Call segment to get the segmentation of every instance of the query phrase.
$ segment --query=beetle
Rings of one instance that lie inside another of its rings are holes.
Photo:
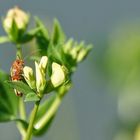
[[[23,75],[24,62],[25,58],[26,60],[31,54],[27,56],[24,58],[24,60],[22,59],[19,57],[13,62],[10,70],[11,81],[20,81],[24,80]],[[18,96],[22,96],[23,94],[15,89],[14,90],[16,95]],[[38,50],[37,50],[31,53],[33,54],[41,51],[40,50],[39,48]]]
[[[21,75],[23,75],[24,61],[21,59],[16,59],[12,64],[11,68],[10,72],[11,70],[11,80],[14,81],[19,81],[23,80],[23,76]],[[14,90],[16,95],[18,96],[22,96],[22,93],[18,91],[15,89]]]

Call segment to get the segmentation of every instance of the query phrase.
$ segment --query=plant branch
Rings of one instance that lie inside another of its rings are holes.
[[[42,118],[35,124],[35,128],[38,130],[41,130],[49,121],[53,115],[54,115],[58,108],[61,102],[62,98],[61,98],[57,95],[56,94],[55,100],[49,109],[43,117],[42,115]]]
[[[22,120],[26,120],[26,115],[25,106],[23,100],[23,98],[19,98],[19,111],[20,117]]]
[[[34,126],[36,130],[40,131],[47,125],[50,120],[55,114],[58,108],[61,103],[62,100],[70,88],[71,87],[71,83],[68,84],[68,85],[64,87],[62,86],[59,90],[55,96],[55,98],[49,109],[47,111],[45,115],[43,116],[42,117]]]
[[[16,47],[17,51],[16,52],[16,58],[18,59],[22,59],[22,49],[20,44],[17,44]]]
[[[23,102],[23,98],[19,98],[19,111],[20,119],[25,120],[26,120],[26,114],[25,107]],[[23,140],[26,134],[25,128],[23,126],[20,122],[17,122],[17,126],[22,136],[22,138]]]
[[[23,98],[19,98],[19,111],[20,119],[25,120],[26,120],[26,114],[25,107],[23,102]],[[22,51],[21,44],[16,44],[16,50],[17,48],[16,53],[16,59],[22,59]],[[22,136],[22,139],[24,140],[26,133],[26,131],[22,124],[19,122],[17,122],[17,126]]]
[[[37,101],[34,106],[32,113],[31,113],[29,125],[27,131],[27,133],[24,140],[30,140],[32,136],[32,132],[35,118],[37,113],[40,102],[41,101]]]

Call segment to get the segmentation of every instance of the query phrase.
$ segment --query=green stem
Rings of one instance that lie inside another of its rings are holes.
[[[24,104],[23,99],[24,98],[19,98],[19,109],[20,117],[22,120],[26,120],[26,113]]]
[[[51,106],[44,116],[42,116],[42,118],[35,124],[35,128],[38,130],[42,130],[44,127],[49,121],[53,115],[54,115],[58,108],[61,102],[62,98],[61,98],[57,95],[55,98],[54,102],[51,104]]]
[[[22,59],[22,49],[20,44],[17,44],[16,47],[17,48],[16,57],[18,59]]]
[[[48,109],[47,111],[41,118],[38,122],[34,124],[35,129],[39,131],[38,132],[42,130],[48,123],[55,114],[58,108],[61,103],[62,99],[63,99],[67,92],[70,88],[71,87],[71,83],[70,82],[67,86],[60,88],[58,92],[54,98],[54,99],[51,105]]]
[[[41,101],[37,101],[34,106],[32,113],[31,113],[29,125],[27,131],[27,133],[24,140],[31,140],[33,127],[35,118],[37,113],[40,102]]]
[[[22,139],[23,140],[24,140],[26,134],[26,130],[25,129],[21,123],[22,122],[17,122],[17,127],[20,133],[21,133]]]
[[[20,117],[22,120],[26,120],[26,116],[25,107],[23,102],[23,98],[19,98],[19,113]],[[16,59],[22,59],[22,51],[21,44],[16,44],[16,50],[17,48],[16,53]],[[17,122],[17,126],[22,136],[22,139],[24,140],[26,133],[26,131],[22,124],[19,122]]]
[[[23,102],[23,98],[19,98],[19,113],[20,117],[22,120],[26,120],[26,114],[25,107]],[[17,122],[17,126],[22,136],[22,139],[24,139],[26,132],[25,128],[24,128],[20,122]]]

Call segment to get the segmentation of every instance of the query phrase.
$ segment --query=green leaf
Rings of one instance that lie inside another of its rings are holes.
[[[35,92],[26,84],[21,81],[5,81],[6,84],[10,87],[16,89],[22,93],[26,95],[29,94],[34,93],[35,95]]]
[[[20,43],[26,43],[30,41],[34,38],[36,34],[40,29],[36,27],[37,28],[32,29],[23,35],[20,41]]]
[[[35,123],[38,122],[39,119],[41,119],[41,117],[45,115],[46,111],[50,108],[56,97],[55,96],[54,94],[53,96],[51,96],[39,106],[38,112],[35,120]]]
[[[54,45],[61,44],[63,44],[65,42],[65,38],[66,38],[64,33],[60,25],[60,24],[56,18],[54,21],[54,24],[52,36],[52,41]]]
[[[38,95],[33,92],[30,92],[32,93],[28,93],[25,97],[25,101],[24,99],[25,102],[32,101],[39,101],[41,99],[37,96]]]
[[[51,96],[42,104],[41,104],[37,113],[36,120],[35,118],[35,123],[34,128],[37,130],[34,133],[34,135],[41,135],[45,133],[49,128],[54,118],[59,106],[60,105],[63,98],[66,93],[67,93],[71,86],[71,83],[67,83],[67,85],[64,85],[59,88],[58,87],[57,93]]]
[[[13,19],[12,27],[10,29],[9,34],[8,32],[9,38],[12,39],[10,40],[14,42],[18,42],[18,41],[20,37],[19,32],[19,30],[14,20]]]
[[[0,116],[1,114],[0,118],[0,122],[4,122],[11,121],[16,117],[11,115],[13,114],[7,113],[4,111],[0,111]]]
[[[47,94],[53,91],[54,89],[55,91],[55,88],[52,83],[50,79],[48,82],[47,80],[47,86],[45,87],[44,94]]]
[[[37,113],[37,115],[35,121],[35,126],[43,117],[43,115],[44,117],[51,108],[54,102],[55,104],[55,101],[58,101],[55,99],[58,99],[56,95],[54,95],[52,96],[45,101],[45,102],[41,104]],[[37,128],[35,127],[34,135],[41,135],[45,133],[49,128],[54,118],[56,111],[56,109],[48,119],[46,122],[45,121],[43,127],[39,128]],[[58,105],[57,108],[59,105],[58,103]]]
[[[55,45],[51,44],[50,43],[48,50],[47,51],[47,55],[51,61],[54,61],[60,64],[63,64],[62,56],[63,54],[62,55],[62,50],[60,46],[62,45],[53,46]]]
[[[34,127],[33,135],[37,136],[41,136],[42,135],[46,132],[47,132],[47,131],[50,127],[55,117],[55,113],[49,120],[45,126],[41,129],[35,129]]]
[[[0,71],[0,122],[6,121],[10,121],[17,117],[18,109],[18,97],[14,95],[16,94],[14,92],[11,88],[10,89],[8,85],[4,83],[4,81],[9,79],[9,78],[8,74],[7,74],[1,70]]]
[[[42,55],[46,55],[47,54],[47,50],[50,40],[49,41],[49,36],[47,28],[45,26],[39,18],[35,18],[36,23],[36,27],[40,29],[39,30],[36,34],[36,41],[38,45],[37,44],[37,48],[41,51],[40,52],[41,57]]]
[[[35,17],[36,25],[40,30],[45,38],[49,40],[49,34],[47,29],[40,19],[37,17]]]
[[[6,36],[1,36],[0,39],[0,44],[10,42],[9,38]]]
[[[26,132],[29,124],[28,123],[26,120],[22,120],[22,119],[17,118],[12,120],[20,124],[17,125],[21,124],[20,125],[20,129],[21,128],[23,129],[21,130]]]
[[[25,96],[25,100],[26,102],[29,101],[36,101],[40,100],[40,99],[33,90],[30,89],[30,87],[21,81],[5,81],[6,84],[10,87],[16,89],[27,96]]]

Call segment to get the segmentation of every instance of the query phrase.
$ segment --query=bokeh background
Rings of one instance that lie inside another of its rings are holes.
[[[29,0],[31,1],[23,0],[0,0],[0,16],[4,16],[8,9],[16,5],[29,12],[33,15],[39,16],[46,24],[47,26],[51,26],[53,19],[58,18],[68,38],[71,37],[79,41],[84,40],[88,43],[94,43],[94,48],[86,60],[80,64],[77,71],[73,76],[74,85],[70,93],[66,96],[57,113],[57,116],[48,133],[40,138],[34,138],[34,140],[80,140],[140,140],[140,125],[139,127],[140,119],[140,0],[134,0],[81,0]],[[11,44],[0,45],[0,67],[4,70],[8,72],[14,59],[15,51]],[[14,123],[0,123],[0,140],[20,140],[20,136],[18,133]],[[0,24],[0,35],[5,34]]]

